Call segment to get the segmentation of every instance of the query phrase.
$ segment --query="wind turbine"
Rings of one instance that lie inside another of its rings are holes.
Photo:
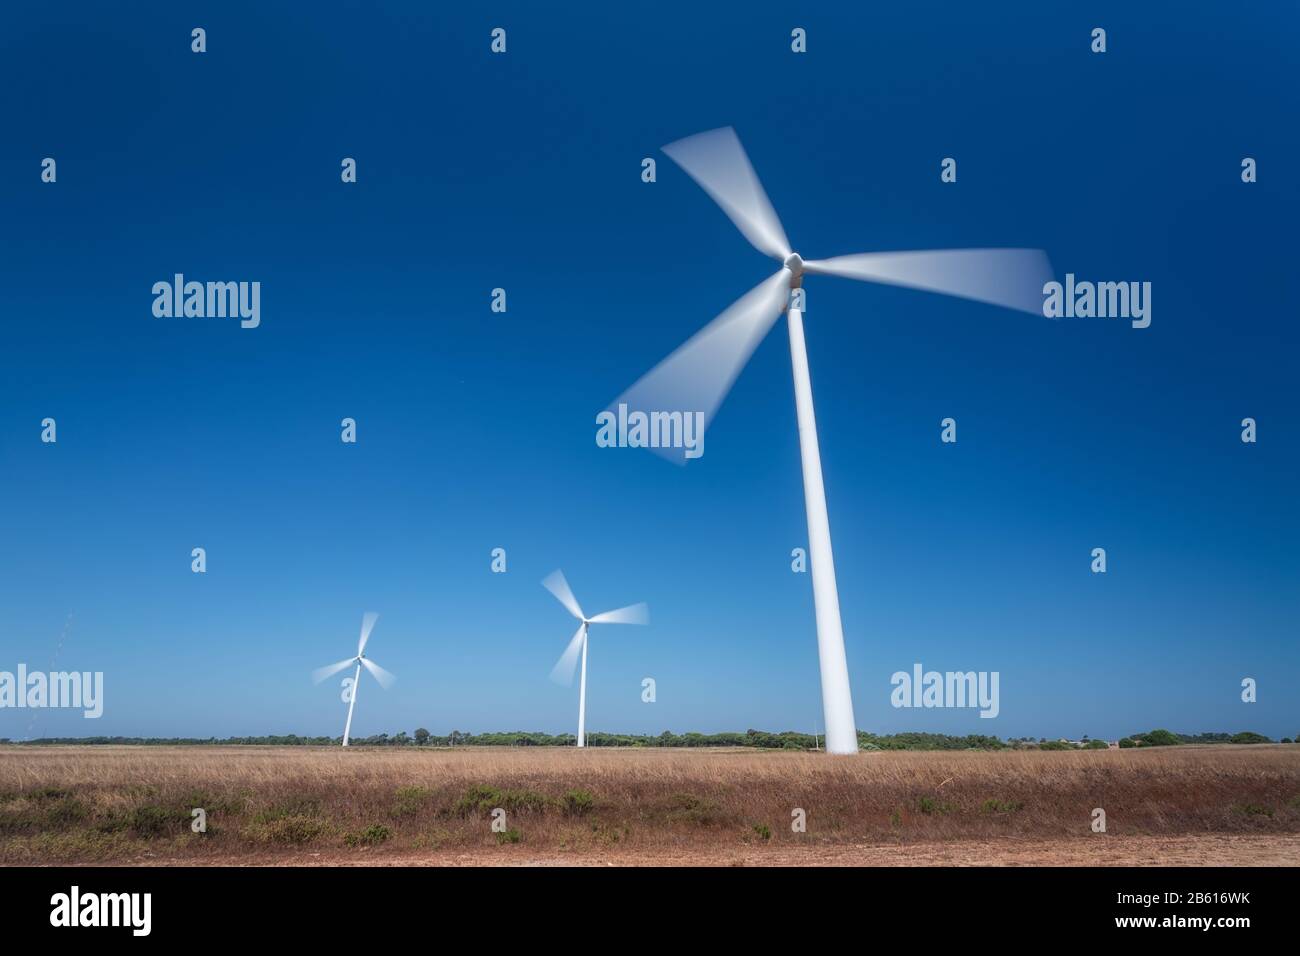
[[[359,679],[362,667],[369,671],[384,689],[388,689],[396,680],[395,676],[364,656],[364,650],[378,617],[378,613],[368,612],[364,614],[357,652],[355,656],[318,669],[312,672],[313,683],[318,684],[351,665],[356,664],[342,746],[349,746],[350,728],[359,685]]]
[[[620,405],[644,412],[700,412],[707,426],[743,366],[783,313],[787,313],[807,518],[827,747],[829,753],[848,754],[858,750],[802,319],[803,300],[790,292],[801,288],[804,274],[825,274],[943,293],[1042,315],[1042,286],[1052,275],[1046,253],[1033,249],[963,249],[868,253],[805,261],[791,246],[734,130],[727,127],[689,136],[662,149],[711,196],[754,247],[783,263],[781,269],[744,295],[610,404],[616,414]],[[684,449],[659,446],[657,453],[685,464]]]
[[[578,604],[562,572],[557,569],[541,582],[581,624],[551,672],[551,679],[566,686],[571,685],[575,667],[580,651],[581,655],[581,675],[577,743],[578,747],[586,747],[585,726],[585,704],[588,636],[589,625],[611,623],[648,625],[648,607],[644,602],[595,615],[588,619]]]

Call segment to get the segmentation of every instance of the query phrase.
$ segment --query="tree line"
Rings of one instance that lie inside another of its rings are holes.
[[[588,733],[588,747],[749,748],[769,750],[817,751],[825,745],[820,735],[791,731],[775,733],[752,729],[742,732],[675,734],[667,730],[658,735]],[[859,730],[859,747],[864,750],[907,750],[1102,749],[1108,746],[1105,741],[1083,737],[1080,742],[1025,738],[1002,739],[986,735],[953,735],[915,732],[881,735]],[[574,747],[577,740],[574,734],[549,734],[525,731],[478,733],[455,731],[440,736],[420,727],[412,733],[380,734],[368,737],[352,736],[350,743],[357,746],[438,747],[474,746],[545,747]],[[0,737],[0,742],[39,745],[65,744],[92,745],[328,746],[341,744],[341,737],[288,735],[213,738],[91,736],[87,737],[48,737],[19,742]],[[1118,745],[1123,748],[1206,743],[1252,744],[1273,742],[1270,738],[1254,732],[1181,734],[1159,729],[1122,738]],[[1291,743],[1293,739],[1284,737],[1281,743]]]

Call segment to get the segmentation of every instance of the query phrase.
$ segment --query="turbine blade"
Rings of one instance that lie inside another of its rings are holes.
[[[384,689],[389,689],[397,681],[395,676],[367,658],[361,658],[360,663],[364,667],[371,673]]]
[[[550,679],[555,682],[567,686],[571,685],[582,644],[582,640],[584,633],[584,626],[580,626],[563,653],[554,666],[550,674]]]
[[[1037,249],[960,249],[875,253],[841,256],[823,260],[804,261],[805,272],[872,281],[958,296],[1035,314],[1042,314],[1044,284],[1052,279],[1051,265],[1045,252]]]
[[[709,194],[751,243],[764,254],[783,260],[791,253],[790,245],[781,224],[734,130],[730,126],[693,135],[663,147],[663,151],[671,158]]]
[[[313,683],[318,684],[327,679],[334,674],[348,667],[356,662],[356,658],[350,658],[331,665],[319,668],[313,671],[311,676]]]
[[[370,637],[371,632],[376,622],[379,615],[374,612],[368,612],[364,614],[358,649],[358,656],[362,655]]]
[[[589,623],[608,623],[645,625],[649,623],[648,605],[643,602],[633,605],[601,613],[591,618]]]
[[[787,269],[781,269],[740,298],[616,399],[605,409],[622,421],[620,406],[626,406],[626,411],[648,414],[655,412],[678,413],[682,419],[681,435],[685,435],[688,415],[701,414],[702,430],[707,427],[739,373],[780,316],[786,304],[790,274]],[[659,440],[659,429],[653,427],[648,430],[657,445],[650,450],[679,464],[686,463],[684,441],[663,446]]]
[[[577,602],[561,570],[556,569],[542,581],[543,586],[555,596],[573,616],[581,620],[586,618]]]

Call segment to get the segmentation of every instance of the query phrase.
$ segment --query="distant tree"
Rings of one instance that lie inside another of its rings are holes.
[[[1138,743],[1130,738],[1126,737],[1119,740],[1118,745],[1120,749],[1127,749],[1137,747]]]
[[[1253,732],[1241,732],[1233,735],[1230,739],[1230,743],[1237,744],[1249,744],[1270,743],[1271,739],[1263,735]]]
[[[415,730],[413,736],[416,744],[420,746],[426,745],[431,735],[427,729],[422,727]]]
[[[1144,735],[1135,735],[1135,737],[1140,737],[1144,746],[1169,746],[1178,745],[1182,743],[1178,736],[1167,730],[1163,729],[1156,729]]]
[[[1280,742],[1283,743],[1288,743],[1288,744],[1293,742],[1292,738],[1287,737],[1283,737]]]
[[[1094,739],[1088,740],[1084,748],[1097,750],[1102,749],[1109,749],[1109,745],[1105,740]]]

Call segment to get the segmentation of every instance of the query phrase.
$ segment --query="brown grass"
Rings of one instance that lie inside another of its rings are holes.
[[[130,747],[0,747],[0,863],[91,862],[307,862],[323,854],[330,862],[383,862],[421,854],[472,862],[515,852],[520,859],[649,858],[686,862],[697,856],[723,861],[730,855],[777,859],[819,847],[828,859],[849,847],[1020,846],[1078,841],[1175,838],[1211,834],[1295,856],[1300,830],[1300,744],[1070,752],[879,752],[844,758],[802,753],[737,751],[513,749]],[[506,810],[510,836],[493,834],[488,814],[498,805]],[[208,834],[190,832],[190,810],[198,805],[208,810]],[[1093,834],[1090,825],[1095,806],[1106,810],[1107,835]],[[792,809],[806,810],[807,833],[791,832]]]

